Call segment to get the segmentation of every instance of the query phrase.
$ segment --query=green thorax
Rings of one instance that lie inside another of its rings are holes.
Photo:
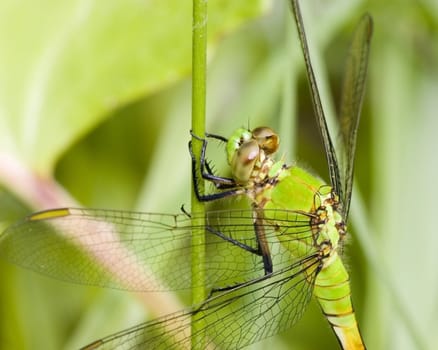
[[[301,168],[294,166],[287,168],[283,166],[278,173],[272,186],[264,186],[264,190],[259,193],[256,198],[262,205],[265,210],[266,219],[270,219],[270,215],[277,210],[276,216],[278,219],[278,209],[303,213],[303,217],[307,215],[308,219],[309,229],[312,233],[312,239],[310,243],[317,249],[321,249],[321,253],[328,259],[324,259],[324,265],[326,265],[336,257],[340,239],[344,236],[345,227],[341,215],[336,209],[339,205],[337,196],[333,192],[331,187],[325,184],[320,180]],[[277,236],[286,245],[291,244],[290,236]],[[296,231],[301,231],[304,229],[298,225]]]

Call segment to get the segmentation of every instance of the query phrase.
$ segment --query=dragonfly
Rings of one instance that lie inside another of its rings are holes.
[[[316,299],[343,349],[365,349],[351,301],[349,277],[341,258],[352,191],[356,138],[365,86],[372,27],[371,17],[365,14],[356,29],[347,59],[340,114],[343,168],[338,165],[337,157],[326,121],[312,66],[298,0],[291,3],[303,52],[317,122],[324,144],[330,176],[330,185],[296,165],[290,166],[275,158],[279,145],[279,136],[269,127],[260,127],[253,130],[237,129],[228,139],[215,135],[195,136],[204,142],[200,159],[192,154],[194,190],[200,201],[213,202],[230,197],[243,197],[249,200],[251,208],[210,210],[203,214],[183,212],[179,214],[148,213],[100,209],[60,208],[34,213],[11,226],[0,236],[0,256],[18,265],[68,282],[114,288],[138,292],[180,290],[201,287],[209,291],[208,297],[201,303],[138,325],[92,342],[82,349],[178,349],[199,348],[239,349],[288,329],[300,319],[312,297]],[[195,244],[191,236],[206,235],[205,279],[202,286],[193,285],[188,257]],[[216,175],[205,156],[209,138],[226,142],[226,153],[232,174],[230,178]],[[215,191],[204,195],[199,191],[200,181],[197,170],[203,179],[214,184]],[[193,316],[202,321],[204,327],[192,328]],[[204,222],[195,227],[193,221]]]

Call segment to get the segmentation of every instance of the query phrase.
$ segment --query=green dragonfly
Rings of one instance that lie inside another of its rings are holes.
[[[312,296],[316,297],[343,349],[364,349],[350,297],[349,277],[340,257],[344,240],[351,196],[356,136],[364,89],[372,27],[371,17],[365,15],[356,30],[347,61],[340,120],[344,147],[343,151],[344,167],[340,170],[325,118],[311,63],[298,1],[291,1],[304,55],[318,126],[322,136],[328,161],[331,185],[326,185],[318,178],[296,166],[289,166],[273,158],[279,146],[279,137],[269,128],[263,127],[252,130],[239,129],[228,139],[213,135],[206,137],[227,141],[227,155],[233,178],[216,176],[206,159],[207,140],[203,139],[203,148],[200,160],[193,156],[194,188],[199,200],[212,201],[231,196],[243,196],[251,202],[251,209],[212,210],[199,217],[196,213],[160,214],[97,209],[59,208],[32,214],[7,229],[0,238],[0,255],[13,263],[65,281],[141,292],[148,291],[181,290],[202,286],[210,292],[209,297],[199,305],[147,322],[93,342],[82,349],[158,349],[198,347],[232,349],[241,348],[287,329],[299,320]],[[193,285],[188,257],[193,247],[191,236],[206,234],[205,286]],[[203,179],[213,183],[217,189],[214,193],[200,195],[197,168],[201,171]],[[190,326],[194,315],[205,324],[193,335]],[[202,219],[203,225],[191,226],[194,219]],[[192,342],[202,338],[202,345]]]

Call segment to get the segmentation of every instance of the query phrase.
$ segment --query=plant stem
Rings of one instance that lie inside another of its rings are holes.
[[[206,85],[206,55],[207,21],[207,0],[193,0],[192,54],[192,131],[196,136],[204,137],[205,133]],[[193,228],[192,235],[192,305],[198,305],[204,301],[206,297],[205,286],[205,235],[201,232],[196,232]],[[204,349],[204,336],[201,331],[204,327],[204,321],[200,319],[203,315],[195,314],[192,317],[191,331],[192,337],[192,349]],[[203,217],[204,209],[203,204],[198,201],[192,188],[192,195],[191,204],[192,212],[198,214],[192,217],[192,227],[203,227],[204,223]],[[200,159],[202,141],[192,137],[192,145],[193,153],[196,159]],[[203,183],[198,173],[199,182],[202,187],[201,189],[203,193]]]

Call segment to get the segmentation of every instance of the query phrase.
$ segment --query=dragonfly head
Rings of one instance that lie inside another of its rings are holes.
[[[229,139],[227,145],[227,155],[228,163],[230,164],[233,176],[237,183],[246,184],[250,179],[257,162],[260,161],[273,154],[279,149],[279,137],[271,128],[265,127],[258,127],[251,131],[241,128],[236,130]]]

